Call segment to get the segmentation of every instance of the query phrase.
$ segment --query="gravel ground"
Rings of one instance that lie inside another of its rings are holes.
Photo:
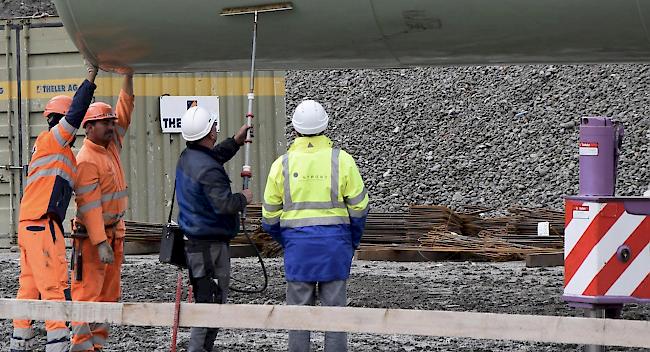
[[[349,306],[486,312],[573,316],[582,314],[567,307],[560,299],[562,288],[562,268],[527,268],[520,262],[498,263],[401,263],[354,261],[349,288]],[[542,344],[502,341],[422,337],[393,335],[351,334],[349,351],[580,351],[580,346]],[[155,256],[129,256],[123,270],[124,301],[171,302],[174,298],[176,270],[158,263]],[[169,351],[170,331],[166,328],[124,327],[115,327],[107,351]],[[219,351],[286,351],[286,331],[224,330],[218,340]],[[281,304],[284,300],[284,286],[281,259],[268,259],[270,286],[266,293],[255,295],[231,294],[230,303]],[[18,259],[16,254],[1,254],[0,259],[1,298],[13,298],[17,289]],[[257,278],[260,272],[255,258],[233,259],[234,278]],[[625,319],[650,320],[650,307],[628,306],[623,313]],[[11,323],[3,320],[0,324],[0,350],[7,351]],[[180,351],[185,351],[190,330],[182,329],[179,340]],[[316,345],[322,349],[322,335],[316,334]],[[614,349],[610,351],[649,351],[642,349]]]

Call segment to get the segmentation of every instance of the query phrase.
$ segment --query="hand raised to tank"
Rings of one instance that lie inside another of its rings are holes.
[[[98,71],[98,66],[95,64],[86,59],[84,59],[84,63],[86,67],[88,73],[87,78],[87,80],[94,83],[94,81],[97,75]]]

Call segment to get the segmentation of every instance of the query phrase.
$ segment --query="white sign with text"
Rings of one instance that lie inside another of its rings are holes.
[[[188,109],[193,106],[200,106],[206,109],[216,116],[219,122],[219,97],[215,96],[160,96],[160,117],[162,132],[165,133],[181,133],[181,118]]]

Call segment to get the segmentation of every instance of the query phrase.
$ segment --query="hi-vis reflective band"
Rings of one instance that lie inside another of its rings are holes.
[[[76,195],[79,196],[90,192],[94,190],[98,187],[98,184],[96,183],[82,187],[79,187],[79,188],[75,190]]]
[[[57,141],[57,142],[61,147],[65,147],[67,145],[68,141],[68,139],[64,138],[61,134],[59,127],[56,127],[51,130],[51,131]]]
[[[285,212],[295,210],[320,209],[327,209],[344,208],[346,207],[344,203],[338,201],[339,195],[339,159],[340,149],[332,148],[331,163],[331,180],[330,201],[318,202],[292,202],[290,183],[289,160],[288,153],[283,155],[282,164],[283,164],[284,192],[284,196],[283,209]]]
[[[93,209],[102,207],[101,206],[101,204],[99,200],[97,200],[88,203],[78,208],[78,213],[84,214]]]
[[[113,192],[115,193],[110,193],[102,195],[101,199],[102,203],[105,203],[111,201],[116,200],[127,197],[128,195],[128,190],[122,190],[124,191]]]
[[[350,224],[350,219],[346,216],[335,216],[331,217],[314,217],[299,219],[280,219],[280,226],[286,228],[290,228],[310,226],[333,225]]]
[[[108,227],[116,224],[126,215],[125,211],[118,213],[110,213],[106,212],[102,214],[103,219],[105,224],[104,225]],[[83,206],[78,208],[76,215],[76,217],[83,220],[83,213],[93,209],[101,207],[101,205],[98,205],[100,201],[94,201]],[[90,208],[83,208],[87,206]]]
[[[67,181],[71,188],[74,188],[74,181],[72,177],[64,170],[60,168],[50,168],[52,169],[47,169],[39,171],[28,177],[26,183],[25,188],[40,178],[51,176],[59,176]]]
[[[275,212],[283,209],[283,205],[281,204],[274,205],[264,202],[263,205],[264,210],[268,211],[269,212]]]
[[[58,127],[63,128],[68,134],[75,135],[77,129],[68,122],[66,118],[62,118],[57,126]]]
[[[76,130],[73,126],[69,124],[64,117],[51,131],[58,143],[61,147],[65,147],[75,136]],[[66,138],[61,134],[61,129],[68,133],[70,137]]]
[[[349,206],[354,206],[362,202],[365,198],[367,194],[367,190],[364,186],[364,188],[360,194],[354,197],[345,199],[345,203]]]
[[[175,95],[214,95],[223,97],[232,96],[247,97],[249,76],[213,77],[209,76],[199,77],[152,77],[134,76],[134,84],[137,88],[137,97],[158,97],[164,94]],[[46,100],[58,95],[64,94],[72,96],[84,79],[82,76],[76,78],[22,81],[23,96],[27,96],[31,99],[41,99]],[[273,77],[263,76],[255,78],[256,96],[285,96],[285,81],[283,77]],[[116,75],[115,77],[100,77],[96,79],[97,88],[95,92],[95,97],[103,97],[118,96],[123,78]],[[9,99],[17,99],[17,86],[16,81],[0,81],[0,101],[5,101]]]
[[[59,161],[64,163],[75,173],[77,172],[77,168],[74,166],[72,161],[66,156],[62,154],[51,154],[53,155],[48,155],[35,159],[33,159],[29,165],[29,170],[30,172],[38,167],[45,165],[49,163]]]

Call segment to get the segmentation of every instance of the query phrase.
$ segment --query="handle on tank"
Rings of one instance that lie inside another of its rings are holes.
[[[620,122],[616,121],[615,123],[616,129],[615,135],[616,141],[617,150],[621,150],[623,141],[624,133],[624,128],[622,124]]]

